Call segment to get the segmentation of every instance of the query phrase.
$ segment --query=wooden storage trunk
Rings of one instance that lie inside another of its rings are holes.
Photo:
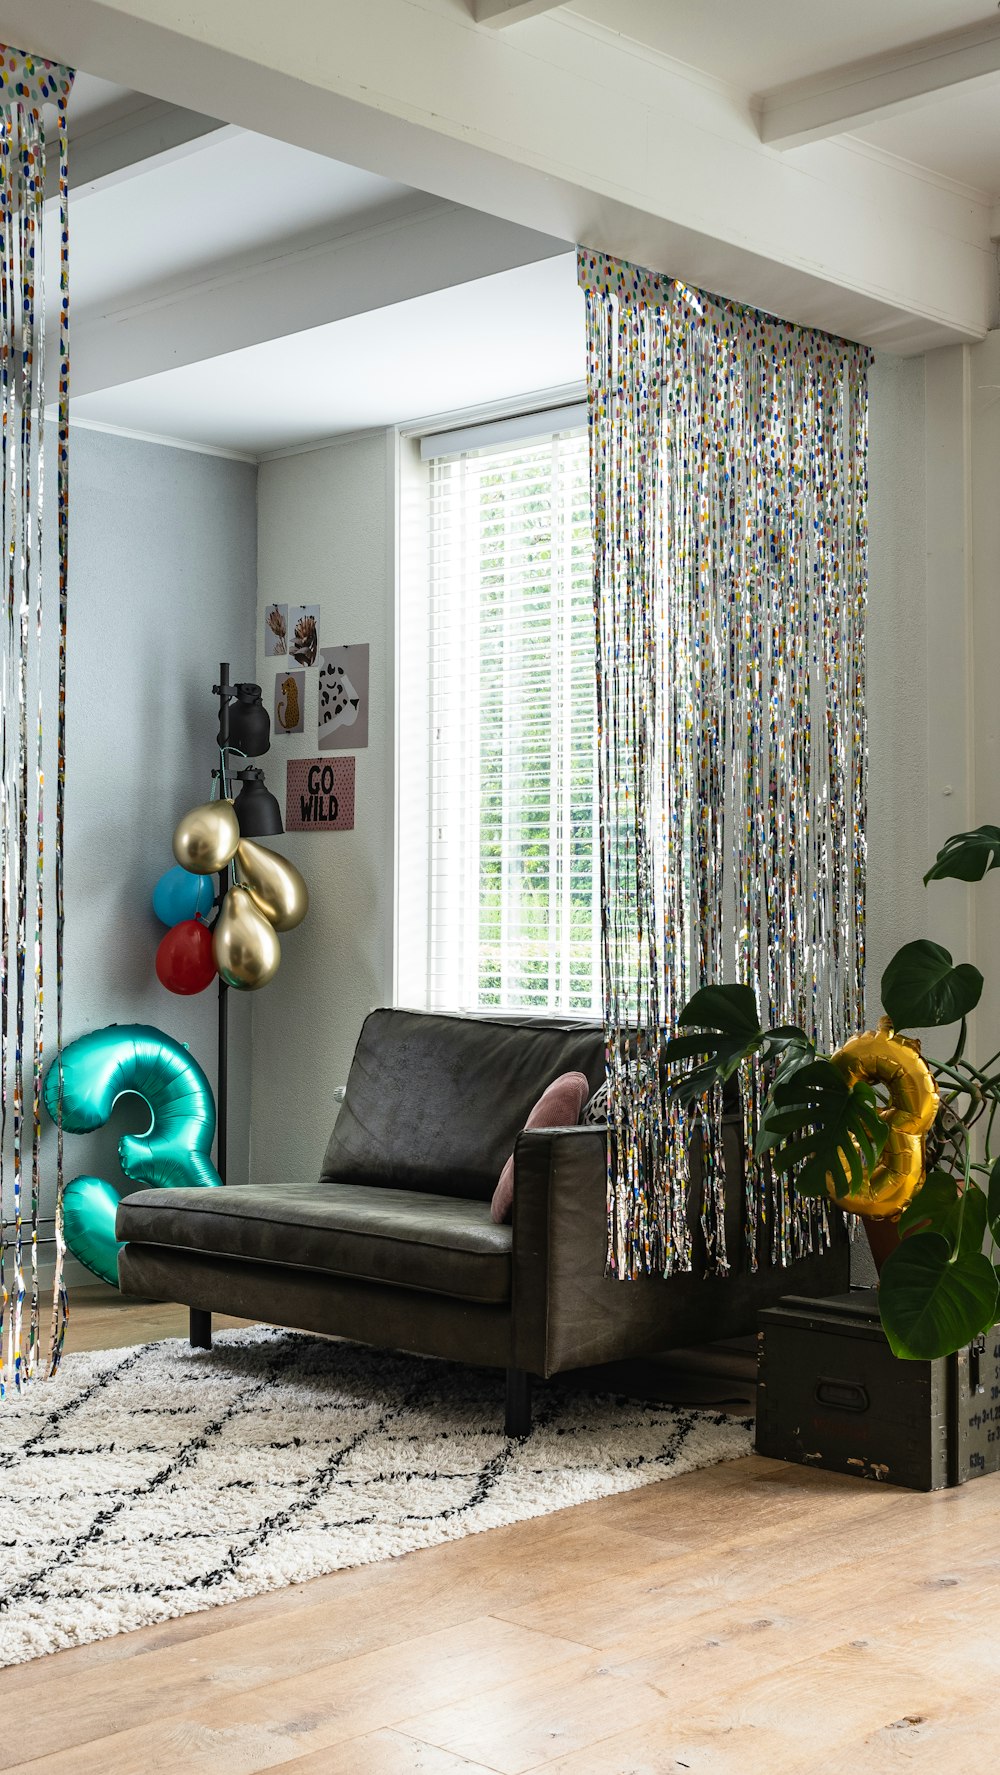
[[[901,1361],[893,1356],[880,1325],[876,1289],[861,1289],[819,1300],[789,1296],[759,1314],[756,1449],[762,1455],[920,1490],[935,1490],[1000,1470],[1000,1326],[957,1355],[932,1362]]]

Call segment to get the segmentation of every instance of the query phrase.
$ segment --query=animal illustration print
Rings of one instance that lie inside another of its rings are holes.
[[[343,665],[327,661],[321,669],[320,678],[319,725],[321,729],[352,725],[357,721],[360,699],[354,686],[348,677]]]
[[[281,727],[286,731],[294,731],[299,728],[301,717],[297,682],[294,675],[288,675],[282,682],[281,689],[284,700],[278,704],[278,716]]]

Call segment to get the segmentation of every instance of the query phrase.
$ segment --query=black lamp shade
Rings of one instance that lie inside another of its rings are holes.
[[[266,788],[261,771],[251,767],[239,773],[242,785],[234,805],[242,837],[255,838],[281,835],[283,831],[281,811],[277,799]]]
[[[228,744],[249,757],[260,757],[269,750],[270,734],[270,718],[262,703],[261,686],[250,683],[240,683],[235,686],[236,696],[229,709]]]

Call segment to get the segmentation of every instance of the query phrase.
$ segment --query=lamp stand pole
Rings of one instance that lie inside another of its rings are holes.
[[[228,1113],[228,986],[220,975],[218,983],[218,1023],[216,1169],[224,1186],[227,1180]],[[225,777],[226,747],[229,737],[229,662],[221,662],[218,682],[214,689],[219,698],[219,727],[218,736],[222,773],[220,788],[224,793],[229,787]],[[191,1306],[189,1310],[189,1342],[192,1348],[212,1349],[212,1311]],[[218,874],[220,908],[228,888],[228,866]]]
[[[228,1001],[229,987],[220,975],[218,985],[218,1035],[216,1168],[223,1183],[227,1183],[228,1123]],[[230,671],[228,662],[221,662],[218,690],[219,699],[219,740],[223,770],[225,769],[225,747],[229,738],[229,703]],[[219,900],[220,908],[228,888],[228,867],[219,872]],[[224,795],[228,785],[224,776],[220,787]]]

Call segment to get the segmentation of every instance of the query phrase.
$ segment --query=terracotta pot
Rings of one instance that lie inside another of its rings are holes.
[[[886,1261],[897,1248],[900,1242],[899,1224],[895,1220],[878,1220],[865,1217],[863,1221],[865,1231],[877,1274],[881,1275],[882,1269]]]

